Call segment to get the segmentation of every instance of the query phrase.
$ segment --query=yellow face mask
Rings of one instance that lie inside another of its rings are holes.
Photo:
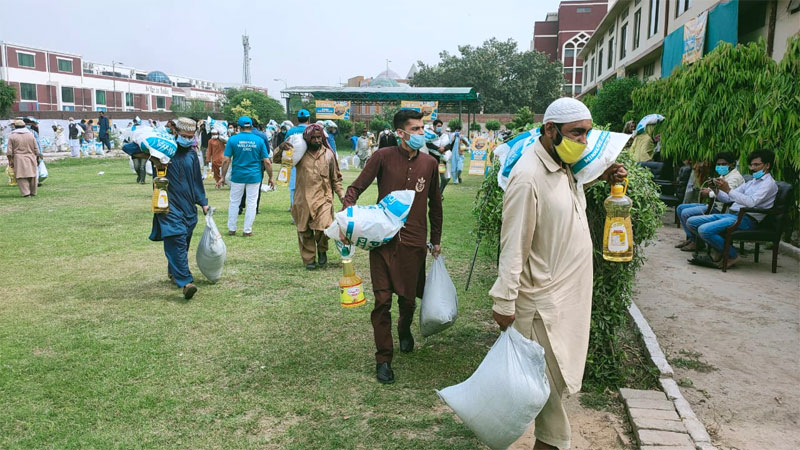
[[[556,128],[558,133],[562,138],[561,143],[555,147],[557,153],[562,161],[567,164],[573,164],[579,160],[587,145],[570,139],[566,137]]]

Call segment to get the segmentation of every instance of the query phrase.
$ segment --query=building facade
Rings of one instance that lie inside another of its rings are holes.
[[[538,21],[534,23],[534,30],[531,48],[549,55],[551,61],[561,61],[563,66],[564,80],[563,90],[565,95],[575,96],[581,93],[583,78],[583,62],[578,55],[591,37],[605,15],[608,7],[608,2],[604,0],[587,0],[585,1],[564,1],[560,3],[558,11],[548,13],[544,21]]]
[[[208,111],[217,111],[219,103],[224,97],[226,88],[235,87],[241,89],[241,85],[225,85],[205,80],[153,71],[148,72],[115,63],[108,64],[85,61],[80,55],[0,42],[0,78],[17,90],[17,100],[12,107],[13,112],[46,111],[125,111],[135,112],[170,111],[173,104],[201,101]],[[244,87],[267,93],[266,88]]]
[[[674,61],[665,57],[665,43],[673,37],[680,41],[677,45],[682,46],[682,28],[693,19],[707,12],[707,36],[711,27],[725,30],[726,40],[735,44],[752,42],[764,37],[771,56],[779,61],[785,52],[787,39],[800,30],[800,2],[789,0],[762,1],[720,0],[618,0],[610,9],[580,54],[583,59],[583,77],[582,95],[594,93],[606,82],[619,77],[635,76],[645,81],[669,76],[674,66],[662,67],[664,63]],[[716,43],[706,38],[705,49],[713,48]],[[712,15],[724,9],[727,13]]]

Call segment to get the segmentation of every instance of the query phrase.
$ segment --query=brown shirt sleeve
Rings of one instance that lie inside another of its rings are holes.
[[[340,200],[344,200],[344,193],[342,185],[342,176],[339,170],[338,161],[336,155],[332,150],[328,150],[330,154],[330,165],[329,165],[331,185],[333,191],[338,196]]]
[[[364,168],[356,179],[347,189],[343,204],[344,208],[355,205],[361,193],[369,187],[375,179],[380,171],[382,160],[382,156],[381,152],[376,152],[373,156],[368,159]]]
[[[431,177],[432,181],[430,185],[428,199],[429,200],[428,211],[430,226],[430,241],[432,245],[440,245],[441,241],[442,227],[442,218],[443,220],[441,195],[439,187],[439,181],[438,164],[433,164],[433,169]]]

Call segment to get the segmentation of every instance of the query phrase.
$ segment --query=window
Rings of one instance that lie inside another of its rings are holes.
[[[660,0],[650,0],[650,10],[648,30],[648,39],[654,35],[658,32],[659,13],[660,5]]]
[[[582,85],[584,85],[585,86],[587,82],[586,77],[582,77]],[[585,72],[587,68],[587,64],[584,64],[583,68],[583,72]]]
[[[576,9],[577,14],[578,13],[589,13],[593,10],[592,9],[591,7],[580,7]]]
[[[176,106],[180,106],[184,104],[185,102],[185,97],[179,96],[172,96],[172,103],[176,105]]]
[[[37,99],[36,85],[27,83],[20,83],[20,96],[21,100],[30,101],[36,101]]]
[[[597,73],[598,78],[599,78],[602,72],[603,58],[603,50],[602,48],[599,52],[598,56]]]
[[[565,79],[569,81],[573,80],[573,69],[571,68],[564,68],[563,73],[564,71]]]
[[[65,59],[57,58],[58,71],[61,72],[65,72],[72,73],[73,71],[73,61],[70,59]]]
[[[595,60],[593,56],[590,66],[591,68],[589,73],[592,81],[595,79],[595,69],[594,71],[595,64]]]
[[[622,12],[619,17],[622,19],[623,19],[627,18],[629,11],[629,7],[626,7]]]
[[[65,105],[62,107],[62,111],[75,111],[75,107],[74,105],[72,106]]]
[[[131,93],[126,93],[125,96],[125,106],[130,107],[134,106],[134,95]]]
[[[74,88],[68,87],[62,87],[61,90],[62,102],[65,103],[74,103]]]
[[[17,52],[18,65],[22,67],[28,67],[35,68],[35,55],[27,53],[23,53]]]
[[[676,0],[676,6],[675,15],[676,19],[678,17],[687,11],[691,6],[692,1],[690,0]]]
[[[580,85],[575,85],[574,88],[574,92],[576,95],[581,93],[582,89]]]
[[[633,35],[633,42],[632,47],[634,50],[638,48],[640,39],[641,17],[641,8],[635,12],[634,16]]]
[[[646,79],[654,75],[655,66],[655,62],[652,62],[644,66],[643,73],[643,77]]]
[[[621,26],[620,32],[620,38],[619,45],[620,43],[619,58],[620,60],[624,59],[626,55],[627,28],[628,24],[626,23]]]
[[[614,55],[613,57],[614,45],[614,38],[610,38],[608,41],[608,51],[607,68],[609,69],[612,67],[613,63]]]
[[[106,92],[101,90],[97,90],[96,93],[96,104],[99,105],[105,105],[106,103]]]
[[[165,103],[165,97],[161,96],[156,96],[156,108],[159,109],[164,109],[166,108]]]
[[[564,52],[564,58],[574,58],[575,54],[575,49],[573,48],[566,48]]]

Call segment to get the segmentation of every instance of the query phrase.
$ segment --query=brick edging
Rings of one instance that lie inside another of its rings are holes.
[[[659,371],[659,382],[664,393],[678,415],[683,426],[697,450],[716,450],[704,424],[697,418],[689,403],[683,396],[677,384],[673,378],[674,373],[665,356],[652,329],[634,301],[630,304],[628,312],[642,336],[650,359]],[[646,422],[650,419],[645,419],[631,413],[631,407],[630,396],[645,395],[647,391],[635,391],[621,388],[620,392],[627,406],[626,411],[639,443],[642,449],[647,449],[651,444],[643,445],[639,430],[644,430],[651,433],[652,425]]]

